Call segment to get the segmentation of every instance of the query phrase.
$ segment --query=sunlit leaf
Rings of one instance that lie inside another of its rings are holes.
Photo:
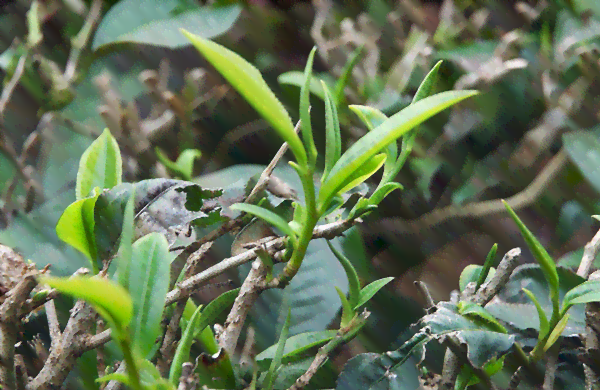
[[[594,302],[600,302],[600,281],[596,280],[591,280],[583,283],[574,288],[567,293],[564,298],[563,303],[564,306]]]
[[[364,165],[360,167],[356,170],[349,176],[346,179],[342,184],[341,187],[338,191],[340,195],[352,189],[360,184],[364,182],[382,167],[385,162],[386,158],[385,154],[381,153],[372,157],[369,161],[366,161]]]
[[[267,390],[271,390],[277,375],[276,371],[280,366],[284,351],[285,346],[288,336],[290,324],[291,314],[291,309],[288,309],[288,313],[285,321],[281,331],[276,351],[274,355],[266,377],[263,383],[263,387]]]
[[[325,83],[321,81],[325,96],[325,102],[326,114],[325,118],[326,126],[326,136],[325,165],[322,178],[322,181],[326,180],[328,174],[341,155],[341,138],[339,121],[337,115],[337,110],[330,93]]]
[[[361,138],[344,153],[332,169],[329,178],[323,185],[319,193],[319,203],[326,204],[332,196],[340,191],[349,177],[384,148],[412,129],[432,116],[453,105],[478,93],[474,91],[448,91],[426,98],[409,106],[393,116]]]
[[[94,217],[94,210],[96,202],[100,194],[98,193],[93,196],[76,201],[67,207],[61,216],[56,226],[56,233],[59,238],[81,252],[92,262],[92,266],[96,268],[97,252],[94,231],[95,224]]]
[[[281,217],[275,213],[262,207],[250,204],[242,203],[238,203],[230,206],[231,209],[241,211],[255,216],[260,218],[278,228],[285,234],[293,238],[295,237],[295,233],[288,223]]]
[[[539,324],[539,335],[538,339],[540,340],[544,338],[548,334],[549,330],[549,323],[546,315],[538,300],[533,293],[525,288],[522,288],[523,292],[531,299],[535,306],[538,314]]]
[[[288,113],[270,89],[256,68],[237,54],[215,43],[186,31],[181,31],[203,55],[231,84],[271,125],[288,144],[299,164],[306,165],[307,157],[303,144],[294,130],[293,124]]]
[[[117,332],[122,333],[131,322],[133,314],[133,303],[129,294],[124,288],[117,284],[106,279],[95,277],[87,277],[81,276],[65,278],[48,277],[44,276],[40,278],[40,282],[48,285],[63,293],[88,302],[114,327]]]
[[[121,183],[122,169],[122,162],[119,148],[117,142],[108,129],[105,129],[103,133],[93,142],[83,154],[80,160],[79,169],[77,174],[76,191],[76,198],[79,200],[89,195],[93,188],[98,187],[101,189],[109,189]]]
[[[165,237],[158,233],[152,233],[136,241],[133,245],[131,262],[129,266],[130,272],[128,286],[134,306],[134,317],[131,327],[133,341],[141,355],[145,357],[152,349],[161,331],[160,325],[162,318],[166,297],[169,288],[170,276],[170,255],[167,241]]]

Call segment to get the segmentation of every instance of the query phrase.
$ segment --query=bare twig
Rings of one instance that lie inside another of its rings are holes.
[[[197,388],[197,383],[196,379],[194,375],[194,366],[191,362],[187,362],[183,364],[182,371],[178,388],[178,390],[193,390]]]
[[[258,181],[245,201],[245,203],[253,203],[261,192],[267,187],[270,177],[274,169],[283,156],[286,152],[288,148],[287,142],[282,144],[282,145],[272,160],[261,174]],[[298,121],[295,127],[294,131],[297,133],[299,130],[301,125],[301,121]]]
[[[517,262],[521,254],[520,248],[513,248],[505,254],[491,280],[480,287],[471,300],[479,305],[484,306],[491,301],[496,294],[505,286],[517,265]]]
[[[600,303],[592,302],[585,305],[586,323],[584,338],[585,351],[589,362],[584,363],[584,370],[586,385],[586,390],[596,390],[600,389],[600,369],[598,364],[600,361]],[[588,280],[600,280],[600,271],[596,271],[589,276]]]
[[[102,0],[94,0],[91,6],[83,26],[77,35],[72,40],[72,45],[68,60],[65,68],[64,77],[67,82],[72,82],[75,77],[80,55],[90,38],[95,25],[100,19],[102,7]]]
[[[4,111],[18,83],[24,72],[25,66],[26,61],[29,55],[29,51],[26,51],[20,58],[18,62],[15,70],[11,79],[6,85],[2,91],[2,93],[0,96],[0,122],[3,118]]]
[[[176,345],[177,333],[179,326],[187,301],[186,300],[182,300],[177,303],[167,327],[160,351],[160,357],[157,362],[157,367],[163,376],[167,376],[170,365],[170,360],[173,358]],[[201,262],[213,245],[213,242],[208,242],[200,247],[200,248],[189,257],[184,268],[184,274],[186,279],[194,275],[197,271]]]
[[[591,269],[593,263],[600,249],[600,229],[591,240],[585,246],[584,252],[577,273],[580,277],[587,278]]]
[[[225,259],[211,267],[185,280],[167,294],[165,305],[170,305],[177,301],[184,299],[190,296],[194,291],[205,283],[228,270],[249,262],[257,258],[257,248],[254,248],[235,256]],[[340,235],[361,220],[343,220],[328,224],[317,226],[313,232],[313,239],[323,238],[332,239]],[[111,340],[111,331],[109,329],[88,338],[82,348],[82,352],[93,349]],[[271,256],[276,257],[277,252],[284,249],[285,241],[285,237],[279,237],[266,242],[264,246]]]
[[[245,319],[260,293],[265,287],[265,281],[267,273],[267,267],[259,258],[253,262],[252,267],[242,286],[224,325],[223,332],[219,335],[218,340],[219,345],[226,351],[229,356],[233,356]]]
[[[22,355],[17,354],[15,357],[16,382],[16,390],[25,390],[29,380],[27,372],[27,368],[24,360]]]
[[[37,284],[35,277],[37,270],[29,273],[18,283],[16,287],[9,292],[5,300],[0,307],[0,383],[4,388],[11,389],[15,388],[16,384],[15,367],[15,345],[17,340],[18,330],[17,326],[20,322],[18,315],[19,309],[23,302],[25,302],[31,292]]]
[[[84,352],[83,348],[85,339],[83,336],[88,333],[93,326],[96,316],[91,306],[83,301],[78,301],[71,311],[71,315],[59,342],[52,344],[50,354],[47,361],[52,362],[52,364],[46,364],[34,379],[27,385],[27,390],[41,390],[51,388],[59,388],[64,382],[74,366],[77,358]]]
[[[547,358],[545,366],[545,373],[543,385],[542,390],[553,390],[557,368],[558,357],[560,344],[560,340],[556,342],[546,354]]]
[[[55,304],[53,299],[45,303],[46,316],[48,321],[49,327],[49,332],[51,340],[52,345],[58,345],[62,337],[62,333],[61,332],[56,310]]]
[[[421,293],[425,299],[426,300],[427,308],[428,309],[435,306],[435,302],[432,297],[427,286],[424,282],[420,281],[415,281],[414,283],[417,288]]]
[[[355,336],[364,325],[370,314],[369,312],[365,310],[361,314],[357,316],[344,328],[340,329],[335,337],[322,347],[319,350],[313,361],[305,373],[297,379],[295,383],[287,390],[300,390],[307,386],[320,367],[328,360],[330,354],[343,343]]]

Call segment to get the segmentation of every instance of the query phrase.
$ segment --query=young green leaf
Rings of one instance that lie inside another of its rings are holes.
[[[332,169],[328,179],[321,188],[319,194],[319,204],[328,204],[330,198],[343,188],[349,177],[384,148],[407,132],[437,113],[477,93],[476,91],[448,91],[424,99],[407,107],[361,138],[344,153]]]
[[[427,97],[431,96],[434,90],[435,84],[437,83],[439,70],[443,61],[439,60],[436,64],[430,71],[423,80],[414,96],[411,104],[415,103]]]
[[[325,83],[321,80],[325,96],[326,120],[326,137],[325,166],[321,180],[322,182],[326,180],[328,174],[341,155],[341,139],[339,122],[337,120],[337,109],[331,97],[331,95]]]
[[[178,385],[181,374],[183,364],[189,360],[189,357],[191,346],[194,340],[194,334],[201,316],[202,305],[200,305],[193,314],[187,326],[177,347],[170,369],[169,381],[174,386]]]
[[[482,270],[477,281],[476,292],[482,284],[486,281],[488,274],[493,265],[495,261],[495,257],[497,252],[498,245],[495,243],[492,247],[488,253],[487,257]]]
[[[277,79],[278,83],[284,85],[292,85],[302,89],[305,79],[304,72],[298,71],[291,71],[280,74]],[[311,93],[316,96],[323,100],[325,99],[323,90],[320,82],[318,78],[313,75],[311,78],[309,88]]]
[[[473,302],[469,302],[461,301],[458,305],[458,310],[461,315],[477,323],[481,323],[486,327],[496,332],[501,333],[508,333],[505,327],[500,324],[497,319],[481,306]]]
[[[343,182],[341,187],[338,192],[340,195],[350,190],[355,187],[364,182],[382,167],[386,159],[386,155],[382,153],[377,155],[376,155],[370,160],[365,162],[363,166],[360,167],[356,170]]]
[[[34,48],[42,42],[43,36],[41,29],[40,23],[39,10],[40,6],[39,1],[33,1],[29,10],[26,15],[27,25],[28,29],[27,42],[27,46],[30,48]]]
[[[101,189],[109,189],[121,183],[122,179],[122,160],[117,142],[108,129],[105,129],[103,133],[89,146],[83,154],[80,160],[76,183],[76,199],[79,200],[88,196],[94,187],[98,187]]]
[[[558,339],[562,334],[567,325],[570,316],[569,314],[565,314],[560,320],[552,331],[545,345],[544,346],[543,351],[546,352]]]
[[[115,330],[118,337],[123,336],[123,333],[131,321],[133,313],[133,303],[129,294],[124,288],[113,282],[103,278],[78,276],[67,278],[62,278],[42,276],[40,279],[40,284],[46,284],[63,293],[88,302],[106,319]]]
[[[391,277],[386,277],[373,282],[366,286],[361,290],[358,302],[354,308],[355,311],[366,303],[382,288],[387,284],[395,278]]]
[[[545,249],[539,242],[531,232],[523,223],[509,205],[503,199],[503,202],[509,214],[518,227],[534,257],[538,262],[550,287],[550,295],[554,305],[558,306],[559,279],[554,260],[550,256]]]
[[[384,184],[380,188],[376,189],[369,199],[369,203],[372,205],[378,205],[392,192],[397,189],[403,189],[403,186],[401,184],[394,182],[389,182]]]
[[[357,64],[362,52],[364,45],[360,45],[352,54],[349,59],[345,64],[342,70],[340,77],[335,84],[333,95],[334,102],[336,106],[341,105],[344,100],[344,90],[346,86],[354,68]]]
[[[571,306],[577,304],[583,304],[593,302],[600,302],[600,281],[596,280],[591,280],[583,283],[577,286],[566,293],[563,302],[564,307]]]
[[[312,71],[314,58],[317,48],[314,46],[310,53],[305,67],[304,76],[304,81],[300,93],[300,114],[302,134],[305,147],[306,147],[310,164],[313,165],[316,160],[317,152],[312,132],[310,113],[310,83],[312,79]]]
[[[288,113],[270,89],[256,68],[240,56],[222,46],[196,35],[192,34],[184,30],[180,30],[194,46],[249,103],[254,107],[288,144],[300,166],[306,165],[307,161],[306,151],[299,137],[294,130],[294,126]]]
[[[309,332],[293,336],[287,339],[282,359],[282,363],[286,364],[299,359],[304,356],[308,350],[319,347],[335,337],[339,331],[336,330],[327,330],[323,331]],[[269,361],[274,358],[278,344],[276,344],[271,346],[256,356],[255,359],[258,363],[264,360]]]
[[[342,306],[342,311],[340,327],[343,328],[349,324],[353,317],[354,311],[348,300],[343,292],[336,286],[335,288],[337,293],[340,298]]]
[[[192,179],[194,161],[200,158],[202,154],[198,149],[186,149],[181,153],[175,162],[171,161],[158,147],[154,149],[159,160],[165,167],[176,175],[187,181]]]
[[[288,309],[288,313],[284,324],[280,334],[277,349],[263,383],[263,388],[267,390],[271,390],[276,379],[276,370],[280,367],[282,358],[284,350],[288,335],[290,323],[291,313],[291,309]]]
[[[134,235],[134,224],[135,188],[133,188],[128,201],[125,207],[122,229],[120,238],[119,247],[115,261],[117,265],[117,277],[120,285],[126,288],[128,288],[130,280],[133,251],[132,247]]]
[[[546,314],[534,294],[526,288],[522,288],[523,292],[531,299],[535,306],[538,313],[539,323],[539,334],[538,339],[541,340],[548,334],[549,330],[549,323]]]
[[[271,211],[261,207],[255,205],[244,203],[236,203],[238,204],[231,205],[229,209],[241,211],[255,216],[271,224],[281,230],[284,234],[289,235],[291,239],[295,239],[295,233],[288,223],[281,217],[275,213]]]
[[[352,309],[357,306],[359,298],[360,294],[360,284],[358,275],[356,270],[348,258],[345,256],[327,240],[327,244],[332,252],[338,260],[344,269],[348,280],[348,301]]]
[[[468,284],[474,282],[478,281],[483,271],[484,267],[480,265],[470,264],[465,267],[462,272],[459,279],[459,288],[461,292],[464,291]],[[485,282],[491,279],[495,273],[495,269],[491,268],[487,276]]]
[[[387,120],[387,116],[377,109],[371,107],[358,105],[351,105],[349,107],[367,127],[371,131],[379,126]],[[384,177],[388,176],[388,172],[392,170],[396,164],[398,153],[398,147],[397,142],[393,141],[385,149],[387,157],[384,169],[385,170]]]
[[[95,224],[94,215],[94,211],[95,205],[100,193],[96,192],[93,196],[75,201],[67,207],[61,216],[56,226],[56,232],[58,237],[65,242],[81,252],[89,259],[92,265],[92,269],[97,273],[97,252],[94,231]]]
[[[207,326],[214,322],[219,314],[232,305],[239,292],[239,288],[224,293],[210,302],[204,310],[200,311],[201,307],[197,308],[192,317],[188,319],[188,323],[181,340],[177,348],[170,368],[169,381],[176,385],[179,381],[180,376],[183,363],[189,360],[189,354],[192,342]]]
[[[164,235],[157,233],[151,233],[141,238],[133,244],[128,286],[134,304],[134,315],[131,327],[132,339],[142,357],[146,357],[152,349],[161,330],[160,326],[170,281],[170,256],[168,243]]]

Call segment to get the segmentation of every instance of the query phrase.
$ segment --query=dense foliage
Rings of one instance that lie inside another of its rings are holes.
[[[0,37],[17,30],[21,38],[3,43],[0,66],[5,75],[0,102],[0,183],[5,187],[0,200],[0,384],[7,389],[83,388],[266,388],[407,389],[426,388],[597,388],[600,376],[600,281],[595,270],[600,236],[591,240],[599,190],[596,80],[600,76],[597,45],[600,32],[600,8],[586,0],[528,3],[452,1],[443,2],[392,1],[287,3],[126,0],[110,2],[94,1],[18,1],[5,7],[0,18]],[[424,302],[424,315],[414,302]]]

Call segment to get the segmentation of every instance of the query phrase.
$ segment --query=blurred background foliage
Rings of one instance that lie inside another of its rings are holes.
[[[437,299],[446,299],[466,264],[482,264],[490,247],[497,241],[500,253],[525,244],[499,201],[506,198],[561,266],[577,269],[584,246],[599,226],[590,216],[600,213],[600,159],[599,94],[600,4],[595,0],[473,0],[255,1],[133,0],[108,1],[48,0],[36,2],[17,0],[3,4],[0,19],[0,71],[4,79],[0,107],[0,243],[13,247],[41,267],[50,263],[54,274],[67,275],[87,264],[85,258],[57,238],[54,228],[64,208],[74,200],[75,175],[81,153],[108,126],[123,152],[125,180],[135,181],[151,177],[175,177],[194,180],[207,187],[223,187],[232,199],[239,197],[276,152],[282,142],[249,105],[199,56],[178,31],[179,27],[213,39],[242,55],[260,69],[269,84],[297,121],[301,72],[311,47],[318,46],[311,104],[318,147],[323,150],[325,113],[319,78],[333,88],[349,61],[358,53],[357,62],[338,97],[344,142],[349,145],[366,132],[359,119],[347,108],[347,104],[368,104],[390,115],[409,104],[422,78],[438,60],[443,59],[441,89],[479,89],[483,93],[422,124],[412,155],[397,179],[405,190],[393,192],[363,224],[335,242],[352,259],[365,283],[382,276],[396,277],[372,302],[373,315],[365,332],[342,350],[329,368],[338,367],[356,353],[387,350],[401,340],[408,325],[421,316],[423,299],[412,282],[422,279]],[[288,290],[263,294],[252,321],[259,351],[272,344],[283,319],[279,308],[289,304],[299,318],[290,333],[323,329],[337,314],[340,305],[334,287],[346,288],[343,272],[326,247],[313,243],[303,272]],[[214,248],[210,262],[229,256],[233,237],[225,237]],[[298,179],[284,165],[275,172],[280,181],[297,191]],[[220,292],[218,287],[200,292],[200,299],[208,300]],[[522,262],[534,260],[525,249]],[[22,72],[15,86],[13,76]],[[240,275],[229,275],[237,283]]]

